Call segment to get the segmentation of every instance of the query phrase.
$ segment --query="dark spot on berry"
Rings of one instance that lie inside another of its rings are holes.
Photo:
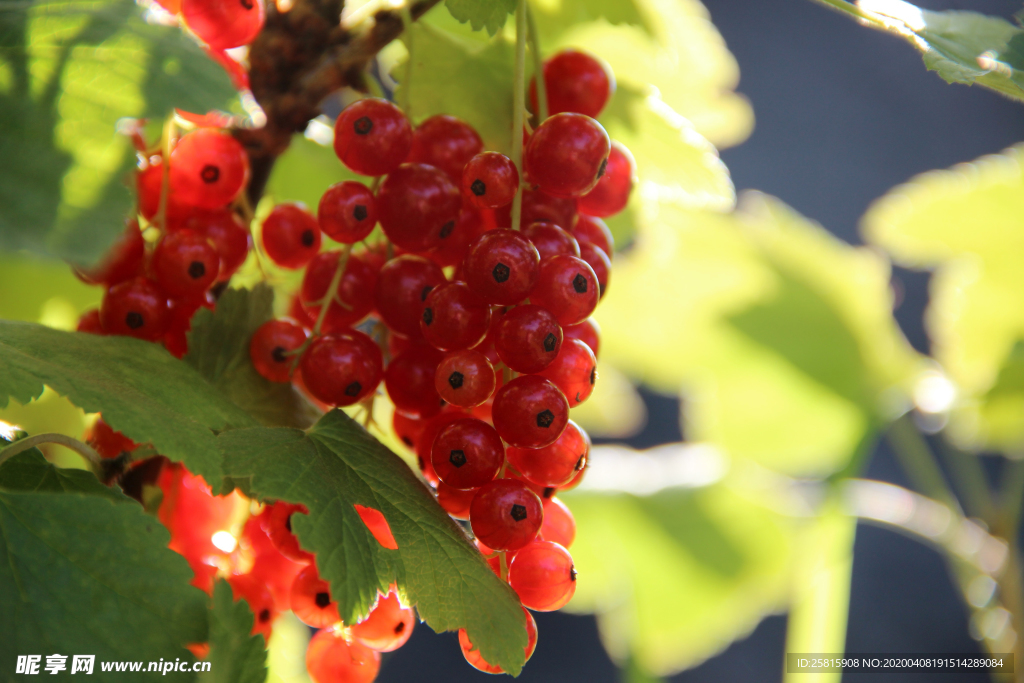
[[[451,450],[449,460],[454,467],[459,468],[466,464],[467,461],[466,456],[463,450]]]
[[[455,371],[457,372],[452,372],[448,379],[449,385],[454,389],[460,389],[463,385],[464,377],[462,373]]]
[[[128,313],[125,318],[125,322],[128,327],[133,330],[141,328],[145,322],[143,315],[140,313],[132,311]]]
[[[499,262],[494,267],[492,271],[492,275],[495,281],[499,283],[504,283],[510,278],[510,268],[506,264]]]
[[[577,392],[575,396],[575,400],[576,404],[578,404],[582,402],[582,400],[580,396],[580,392]]]
[[[552,424],[554,420],[554,416],[551,410],[547,410],[547,409],[537,414],[536,419],[537,426],[543,428],[549,428]]]
[[[354,397],[360,393],[362,389],[361,383],[357,381],[354,381],[345,388],[344,392],[347,396]]]
[[[315,239],[315,235],[312,229],[303,232],[300,237],[302,245],[308,248],[313,246]]]
[[[597,178],[601,178],[605,172],[608,161],[606,157],[601,163],[597,174]]]
[[[197,279],[201,278],[205,275],[206,271],[205,265],[200,261],[194,261],[190,263],[187,273],[193,279]]]
[[[368,211],[365,205],[359,204],[354,207],[353,212],[353,217],[358,221],[362,221],[366,219],[368,215]]]
[[[206,164],[201,170],[200,177],[205,183],[210,184],[217,182],[220,174],[219,168],[215,165],[211,164]]]
[[[557,337],[553,333],[549,333],[545,338],[543,343],[543,347],[546,352],[551,352],[555,351],[556,346],[557,342]]]
[[[579,272],[574,278],[572,282],[574,290],[578,293],[582,294],[587,292],[588,285],[587,284],[587,279]]]
[[[267,622],[270,618],[271,614],[269,609],[265,608],[259,612],[258,618],[261,623]]]
[[[243,8],[247,10],[250,10],[254,8],[254,4],[253,0],[240,0],[240,3]]]
[[[512,518],[516,521],[523,521],[527,516],[527,511],[525,506],[518,504],[514,504],[511,509],[510,514]]]
[[[373,122],[368,116],[363,116],[356,120],[353,125],[355,133],[359,135],[367,135],[373,128]]]
[[[584,468],[586,461],[586,453],[581,454],[577,462],[574,467],[574,470],[578,472]]]
[[[292,532],[291,515],[289,515],[286,519],[284,525],[287,530],[287,531]]]
[[[596,384],[596,366],[594,366],[591,371],[590,374],[589,381],[592,386]]]
[[[421,301],[425,301],[427,297],[434,287],[434,286],[430,285],[422,287],[421,294]]]
[[[443,225],[440,231],[439,235],[441,239],[445,239],[450,235],[453,230],[455,226],[455,221],[449,221]]]
[[[481,179],[477,179],[473,181],[470,187],[471,190],[475,196],[483,196],[486,192],[486,185]]]
[[[395,625],[394,630],[395,635],[399,635],[404,632],[405,628],[405,623],[406,622],[402,621]]]
[[[413,441],[410,437],[406,436],[402,436],[401,441],[407,446],[411,448],[415,445]]]
[[[542,497],[546,499],[550,499],[556,491],[556,487],[548,486],[543,489],[542,493]]]
[[[433,316],[432,309],[428,307],[424,309],[422,317],[424,324],[428,325],[428,326],[432,324],[433,320]]]
[[[573,565],[570,569],[570,581],[574,582],[576,581],[577,573]]]
[[[331,602],[329,592],[318,592],[315,597],[315,604],[320,608],[326,608]]]
[[[281,363],[287,359],[286,355],[286,349],[281,346],[277,346],[272,350],[271,355],[272,359],[276,362]]]
[[[417,461],[418,461],[418,465],[421,470],[425,472],[426,470],[426,462],[425,460],[422,456],[418,456]]]

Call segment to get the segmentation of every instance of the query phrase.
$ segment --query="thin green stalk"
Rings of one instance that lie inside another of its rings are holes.
[[[982,468],[978,456],[962,452],[943,438],[940,442],[940,453],[950,472],[951,479],[964,504],[967,513],[984,520],[991,528],[997,517],[996,508],[993,502],[993,495]]]
[[[54,443],[65,447],[79,454],[98,470],[101,466],[102,459],[96,451],[87,444],[65,435],[57,433],[43,433],[17,441],[0,451],[0,463],[17,454],[26,451],[43,443]]]
[[[851,16],[861,21],[866,22],[875,27],[882,28],[878,23],[876,18],[862,10],[854,4],[843,0],[812,0],[816,3]]]
[[[516,11],[516,37],[513,103],[512,149],[512,159],[519,173],[520,180],[524,177],[522,160],[523,152],[523,143],[522,139],[525,115],[525,58],[527,34],[527,15],[526,0],[518,0]],[[522,183],[521,181],[513,201],[511,217],[511,226],[513,230],[520,230],[522,203]]]
[[[1003,468],[1000,496],[1000,515],[1002,519],[1003,532],[1007,535],[1007,540],[1015,537],[1020,524],[1021,511],[1024,506],[1024,460],[1008,460]]]
[[[543,76],[543,56],[539,44],[539,35],[533,11],[527,6],[527,15],[529,42],[534,66],[534,79],[536,87],[538,109],[537,116],[537,123],[543,122],[549,116],[546,82]]]
[[[912,421],[909,414],[905,414],[893,422],[887,435],[889,441],[898,460],[916,488],[925,495],[948,506],[952,510],[960,512],[960,505],[947,483],[929,446]]]

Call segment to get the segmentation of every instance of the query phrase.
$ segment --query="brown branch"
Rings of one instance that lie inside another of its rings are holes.
[[[296,0],[293,7],[286,13],[277,12],[273,2],[268,2],[266,25],[250,47],[250,88],[267,117],[267,125],[258,129],[237,129],[235,135],[249,152],[252,171],[248,194],[253,207],[258,202],[270,174],[275,158],[286,150],[294,133],[304,131],[310,120],[319,114],[322,102],[332,93],[346,85],[365,92],[365,72],[370,61],[389,43],[400,36],[404,27],[400,10],[381,10],[362,26],[346,29],[339,24],[343,0]],[[410,5],[411,16],[416,20],[440,0],[419,0]]]

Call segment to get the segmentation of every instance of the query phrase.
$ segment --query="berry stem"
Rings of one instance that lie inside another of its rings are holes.
[[[507,581],[508,577],[508,570],[507,555],[506,551],[501,551],[498,555],[499,559],[500,571],[500,577],[503,581]]]
[[[546,82],[543,77],[543,57],[539,45],[539,36],[533,11],[527,6],[527,19],[529,40],[534,66],[534,78],[536,86],[538,112],[536,112],[538,125],[548,117],[548,108]]]
[[[304,353],[314,339],[319,336],[329,308],[336,299],[339,286],[343,276],[351,250],[351,245],[347,245],[340,253],[337,266],[320,305],[320,310],[316,321],[310,335],[301,346],[287,355],[295,354],[292,363],[292,373],[296,369]]]
[[[513,103],[512,160],[516,167],[521,180],[513,201],[511,217],[511,226],[513,230],[520,230],[522,204],[522,188],[525,183],[523,168],[523,128],[525,116],[525,53],[527,35],[526,24],[527,17],[526,0],[517,0],[516,15],[516,37]]]
[[[96,451],[88,445],[71,437],[57,433],[43,433],[17,441],[0,451],[0,463],[17,454],[44,443],[54,443],[65,447],[79,454],[91,464],[97,470],[101,468],[102,459]]]

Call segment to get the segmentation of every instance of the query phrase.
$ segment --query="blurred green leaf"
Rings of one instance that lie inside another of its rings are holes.
[[[103,288],[87,285],[76,277],[67,264],[46,260],[23,253],[19,254],[5,254],[0,257],[0,318],[43,323],[61,329],[73,329],[77,324],[78,317],[88,309],[98,307],[103,294]]]
[[[0,485],[4,490],[33,492],[76,492],[109,497],[116,502],[127,502],[131,500],[117,489],[104,486],[92,472],[75,469],[65,469],[57,467],[47,461],[38,449],[34,449],[18,454],[4,461],[0,468]],[[0,438],[0,451],[7,443]]]
[[[130,0],[38,0],[10,5],[0,15],[0,63],[11,76],[0,80],[0,157],[6,160],[0,172],[0,249],[27,249],[37,253],[83,261],[94,260],[123,229],[123,221],[132,204],[129,174],[136,161],[129,139],[115,134],[117,120],[124,117],[164,117],[175,107],[197,112],[229,106],[235,93],[223,69],[205,56],[198,44],[178,28],[147,23],[140,7]]]
[[[462,23],[469,22],[474,32],[485,28],[490,35],[494,35],[504,26],[509,14],[514,14],[516,7],[516,0],[445,0],[445,4],[452,16]]]
[[[331,146],[321,145],[303,136],[295,135],[286,151],[275,162],[265,193],[277,203],[290,202],[301,202],[315,215],[322,195],[327,188],[333,184],[349,180],[354,180],[365,183],[368,178],[353,173],[343,166]]]
[[[438,505],[429,491],[404,462],[338,409],[325,415],[307,435],[300,430],[260,428],[233,430],[220,435],[228,477],[246,484],[249,491],[260,498],[302,503],[309,509],[309,514],[294,517],[293,527],[303,547],[317,554],[319,574],[330,582],[332,599],[337,602],[342,621],[354,623],[369,611],[379,591],[385,591],[395,581],[424,620],[437,631],[464,628],[487,661],[495,663],[514,675],[522,668],[526,634],[522,611],[513,591],[496,577],[462,530]],[[399,549],[385,549],[370,533],[353,506],[357,504],[380,511],[388,524]]]
[[[265,640],[261,634],[250,635],[254,621],[253,613],[245,600],[233,599],[231,586],[225,580],[219,579],[215,582],[211,608],[209,612],[209,639],[210,651],[207,660],[211,663],[210,671],[200,675],[198,680],[204,683],[263,683],[267,677]]]
[[[29,434],[50,433],[59,433],[78,439],[82,437],[88,423],[85,413],[66,398],[47,387],[39,397],[22,404],[15,400],[9,401],[6,407],[0,409],[0,420],[15,425]],[[64,468],[84,468],[89,467],[81,456],[59,444],[41,444],[39,448],[54,465]]]
[[[1016,407],[1020,401],[1012,397],[1019,383],[1021,359],[1015,347],[1024,337],[1024,270],[1019,266],[1024,255],[1024,233],[1020,229],[1020,218],[1024,213],[1024,147],[1014,147],[999,155],[988,156],[947,170],[925,173],[894,189],[872,206],[865,216],[862,227],[867,240],[885,249],[898,264],[911,268],[932,269],[931,299],[926,316],[933,354],[956,384],[962,396],[950,421],[950,433],[964,449],[1017,448],[1024,442],[1024,415]]]

